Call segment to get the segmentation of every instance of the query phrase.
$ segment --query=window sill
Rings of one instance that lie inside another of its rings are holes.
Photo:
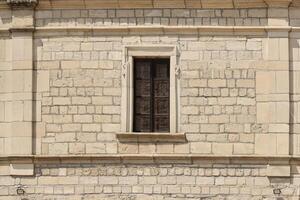
[[[123,133],[117,133],[116,135],[117,139],[121,142],[139,142],[143,143],[156,142],[175,143],[183,143],[187,141],[185,133],[156,133],[130,132],[127,132]]]

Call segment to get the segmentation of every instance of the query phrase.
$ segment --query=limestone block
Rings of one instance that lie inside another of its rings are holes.
[[[90,143],[86,144],[86,153],[94,154],[99,153],[105,153],[105,144],[101,143]]]
[[[65,143],[52,143],[54,144],[49,144],[49,154],[55,155],[68,154],[68,145]]]
[[[287,18],[268,18],[268,25],[271,26],[288,26],[289,24],[289,19]]]
[[[230,41],[226,42],[226,49],[229,50],[245,50],[245,41]]]
[[[229,143],[213,143],[212,146],[212,150],[213,154],[224,155],[232,155],[233,153],[233,145]]]
[[[213,79],[213,80],[211,79],[209,80],[208,81],[208,87],[218,88],[219,87],[226,87],[226,80],[224,79]]]
[[[290,177],[291,174],[290,173],[291,170],[289,165],[268,165],[267,168],[267,176],[270,177]]]
[[[49,71],[45,70],[40,70],[36,72],[37,82],[37,87],[36,85],[37,91],[38,92],[45,92],[49,91],[49,86],[50,78]]]
[[[13,32],[12,35],[12,51],[14,52],[12,55],[12,61],[13,61],[12,65],[13,69],[32,69],[33,65],[32,60],[33,56],[32,51],[33,46],[32,37],[32,33],[30,32]]]
[[[269,8],[268,11],[268,17],[275,18],[287,18],[289,16],[289,12],[288,8]]]
[[[119,143],[118,146],[118,153],[125,154],[138,153],[138,144],[136,143]]]
[[[213,185],[215,184],[215,180],[214,177],[196,177],[196,184],[199,185]]]
[[[276,74],[276,92],[279,93],[289,93],[289,72],[287,71],[277,71]]]
[[[19,163],[14,163],[10,164],[10,175],[17,176],[32,176],[34,172],[34,165],[31,163],[27,164]]]
[[[28,137],[10,137],[7,145],[10,145],[7,150],[8,150],[9,154],[14,155],[31,155],[32,153],[32,137],[30,136]]]
[[[80,68],[80,61],[61,61],[61,68],[64,69],[73,69]]]
[[[256,74],[256,93],[259,94],[266,94],[275,93],[276,89],[276,73],[273,71],[257,71]]]
[[[277,61],[275,60],[280,60],[280,50],[279,39],[277,38],[268,38],[268,59],[270,60]]]
[[[16,137],[28,137],[30,138],[32,134],[32,123],[30,122],[12,122],[11,125],[11,136]]]
[[[85,152],[85,145],[82,143],[70,143],[69,146],[69,153],[74,154],[84,154]]]
[[[236,143],[238,144],[234,144],[233,153],[237,155],[250,155],[254,153],[254,145],[252,144],[240,143]]]
[[[289,149],[290,145],[289,140],[289,134],[287,133],[285,134],[278,134],[276,135],[277,139],[277,154],[280,155],[289,155]]]
[[[276,103],[274,102],[270,102],[266,103],[257,103],[257,123],[268,123],[277,122],[276,117],[277,112],[276,111]]]
[[[276,135],[272,134],[257,134],[255,138],[255,154],[264,155],[276,155],[277,151],[277,139]]]
[[[192,142],[191,145],[191,153],[207,154],[211,153],[212,149],[212,147],[211,143],[201,142]]]

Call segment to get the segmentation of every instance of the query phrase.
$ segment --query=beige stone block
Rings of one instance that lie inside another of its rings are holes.
[[[220,124],[201,124],[200,127],[201,133],[218,133],[220,132],[219,125]]]
[[[211,143],[201,142],[192,142],[190,147],[191,149],[191,153],[207,154],[211,153],[212,151],[212,147]]]
[[[213,177],[196,177],[196,184],[199,185],[214,185],[215,183],[215,178]]]
[[[289,24],[289,19],[287,18],[268,18],[268,25],[271,26],[288,26]]]
[[[156,147],[156,153],[174,153],[174,145],[172,144],[157,144]],[[141,152],[141,148],[139,152],[140,154]],[[179,152],[182,153],[184,152]]]
[[[38,61],[36,64],[38,69],[59,69],[60,65],[60,62],[58,61]]]
[[[118,151],[118,147],[116,142],[109,142],[111,143],[106,143],[106,153],[111,154],[116,154]]]
[[[68,145],[65,143],[52,143],[54,144],[49,144],[49,154],[55,155],[59,155],[64,154],[64,155],[68,154]]]
[[[289,61],[289,38],[287,37],[285,38],[281,38],[279,39],[279,43],[280,59],[282,61]],[[288,20],[286,20],[287,22],[287,26],[288,24]],[[288,67],[287,70],[289,69]]]
[[[16,137],[31,137],[32,135],[32,122],[13,122],[11,123],[11,127],[12,133],[11,131],[11,136]]]
[[[53,100],[53,105],[70,105],[71,103],[71,98],[69,97],[54,97]]]
[[[102,131],[107,132],[119,132],[120,130],[120,124],[102,124]]]
[[[227,144],[225,143],[213,143],[212,146],[212,150],[213,154],[224,155],[232,155],[233,153],[233,145],[228,143]]]
[[[61,68],[64,69],[73,69],[80,68],[80,61],[61,61]]]
[[[136,143],[119,143],[118,146],[118,153],[125,154],[129,154],[134,153],[132,154],[138,153],[138,144]]]
[[[43,185],[73,185],[78,184],[78,177],[76,176],[66,176],[68,177],[62,176],[63,177],[55,176],[40,176],[38,179],[38,184]]]
[[[236,85],[237,87],[248,88],[253,88],[255,84],[254,80],[246,80],[248,79],[244,80],[240,79],[236,81]]]
[[[268,165],[267,168],[267,176],[270,177],[290,177],[291,175],[291,169],[289,165]]]
[[[5,152],[5,146],[4,142],[5,142],[4,138],[0,138],[0,155],[4,154]],[[1,174],[1,164],[0,166],[0,176]]]
[[[250,155],[254,153],[254,146],[253,144],[241,143],[237,143],[239,144],[234,144],[234,149],[233,147],[234,151],[233,149],[234,154],[239,155]]]
[[[289,93],[289,72],[287,71],[277,71],[276,74],[276,92],[279,93]]]
[[[230,41],[226,42],[226,49],[229,50],[245,50],[245,45],[246,47],[245,41]]]
[[[277,139],[276,135],[272,134],[257,134],[255,138],[255,154],[264,155],[276,155],[277,151]]]
[[[32,176],[34,172],[34,165],[32,163],[28,164],[18,163],[14,163],[10,164],[10,175],[15,176]]]
[[[4,102],[0,102],[0,122],[4,122],[5,120],[5,106]]]
[[[86,153],[92,154],[101,153],[105,153],[105,144],[103,143],[90,143],[86,144]]]
[[[10,169],[10,165],[8,164],[1,164],[0,167],[0,174],[2,177],[6,175],[9,175]]]
[[[276,102],[276,122],[281,123],[289,123],[290,110],[290,106],[289,102]]]
[[[270,124],[268,125],[269,127],[269,132],[278,133],[288,133],[289,131],[289,124]]]
[[[270,103],[257,103],[257,122],[260,123],[269,123],[276,122],[276,103],[272,102],[268,102]]]
[[[270,60],[277,61],[275,60],[280,60],[280,58],[279,39],[275,38],[268,38],[268,59]]]
[[[276,73],[271,71],[257,71],[256,74],[256,93],[259,94],[267,94],[274,93],[276,90]]]
[[[174,147],[174,153],[177,153],[186,154],[190,153],[190,145],[188,144],[175,144]]]
[[[290,145],[289,138],[289,134],[287,133],[285,134],[278,134],[276,135],[277,139],[277,154],[280,155],[289,155],[289,149]]]
[[[139,146],[139,153],[146,154],[152,154],[156,152],[156,145],[154,144],[144,144],[140,143]]]
[[[85,152],[85,144],[81,143],[70,143],[69,146],[69,153],[74,154],[84,154]]]
[[[12,59],[13,63],[12,68],[15,69],[32,69],[33,65],[32,64],[33,53],[32,48],[33,48],[32,41],[32,33],[30,32],[13,32],[12,35],[12,49],[14,53],[12,55]]]
[[[208,80],[208,87],[218,88],[219,87],[226,87],[226,80],[224,79],[215,79],[211,80]]]
[[[76,141],[76,134],[74,133],[58,133],[57,135],[56,133],[55,141],[58,142],[72,142]]]
[[[31,136],[29,137],[10,137],[7,145],[11,145],[7,148],[11,148],[6,150],[12,155],[31,155],[32,153],[32,138]]]
[[[49,91],[49,84],[50,78],[49,71],[45,70],[38,70],[36,73],[37,78],[37,82],[36,89],[37,87],[37,92],[45,92]]]
[[[93,69],[98,68],[98,61],[81,61],[80,66],[82,67],[80,68],[89,69]]]

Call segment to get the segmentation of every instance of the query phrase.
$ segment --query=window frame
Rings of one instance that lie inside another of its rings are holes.
[[[124,46],[123,52],[122,77],[122,85],[121,108],[121,132],[133,132],[134,112],[133,113],[134,105],[134,68],[134,57],[145,58],[169,58],[170,60],[170,112],[170,133],[176,133],[180,131],[179,122],[180,105],[179,98],[180,97],[179,90],[180,70],[178,62],[179,62],[179,55],[177,46],[165,45],[151,45],[141,46],[133,45],[131,46]]]

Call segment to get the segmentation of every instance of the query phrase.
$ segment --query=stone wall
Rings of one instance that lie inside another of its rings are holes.
[[[290,185],[290,180],[285,178],[269,180],[266,176],[267,172],[265,165],[249,165],[233,164],[235,165],[203,163],[191,165],[187,164],[150,164],[146,165],[130,164],[125,165],[121,164],[46,164],[35,165],[36,177],[27,177],[17,178],[5,176],[0,179],[0,189],[1,193],[0,200],[4,195],[11,196],[10,200],[16,198],[15,193],[15,184],[21,183],[27,186],[24,198],[31,199],[68,199],[72,200],[87,199],[145,199],[149,200],[160,199],[165,199],[169,200],[178,199],[229,199],[272,199],[276,197],[273,193],[273,188],[280,188],[282,193],[277,197],[284,196],[286,200],[299,195],[299,178],[292,179],[297,183]]]
[[[2,9],[0,0],[0,199],[171,199],[298,199],[300,194],[299,188],[300,122],[300,39],[299,29],[300,9],[281,2],[258,8],[192,8],[181,9],[175,8],[104,8],[84,9],[76,4],[71,9],[44,8],[46,0],[34,10],[30,8],[15,9],[14,7]],[[185,141],[129,140],[122,141],[115,136],[122,131],[122,122],[128,119],[122,118],[124,93],[124,68],[127,64],[125,47],[129,46],[170,46],[176,50],[176,77],[178,81],[178,112],[177,133],[183,133]],[[26,195],[16,195],[16,188],[20,183]]]
[[[191,153],[236,154],[254,154],[254,132],[267,132],[256,121],[255,80],[255,68],[249,65],[252,60],[256,62],[262,59],[262,38],[234,37],[193,37],[175,36],[169,38],[165,36],[141,36],[137,35],[132,37],[84,36],[78,36],[69,39],[65,36],[36,38],[37,59],[36,64],[38,79],[49,80],[49,84],[44,84],[42,90],[38,94],[42,99],[36,99],[42,110],[41,120],[45,125],[45,132],[41,139],[41,146],[37,146],[37,153],[51,154],[136,153]],[[184,144],[157,144],[137,145],[129,149],[126,144],[117,144],[114,133],[120,131],[121,67],[122,46],[130,44],[167,44],[180,45],[182,74],[180,90],[181,94],[181,131],[186,132],[188,142]]]

